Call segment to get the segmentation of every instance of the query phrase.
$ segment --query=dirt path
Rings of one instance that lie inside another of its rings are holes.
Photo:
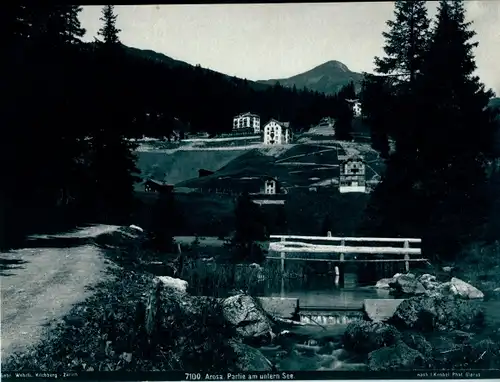
[[[27,346],[36,344],[41,338],[45,331],[55,322],[69,312],[73,304],[83,301],[91,293],[86,288],[95,284],[107,277],[104,273],[106,266],[105,261],[98,248],[91,245],[69,248],[27,248],[4,253],[0,253],[1,311],[1,356],[3,361],[15,351],[23,351]],[[108,226],[102,226],[90,232],[75,232],[74,235],[86,236],[112,229]],[[63,235],[70,238],[73,233]]]

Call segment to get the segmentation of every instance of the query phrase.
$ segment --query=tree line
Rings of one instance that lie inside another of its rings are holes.
[[[371,200],[364,229],[367,233],[391,236],[422,237],[424,251],[434,258],[442,259],[453,258],[459,250],[471,242],[499,238],[492,230],[491,208],[495,199],[492,178],[486,170],[499,154],[495,142],[498,127],[488,103],[494,93],[483,85],[475,74],[476,65],[473,50],[479,44],[473,41],[475,34],[466,18],[464,1],[440,0],[436,20],[429,20],[425,1],[400,1],[395,2],[395,18],[387,23],[389,31],[382,33],[385,39],[384,56],[375,58],[376,74],[365,76],[360,97],[362,101],[364,118],[370,126],[373,146],[386,159],[387,169]],[[395,141],[395,152],[389,150],[389,140]]]

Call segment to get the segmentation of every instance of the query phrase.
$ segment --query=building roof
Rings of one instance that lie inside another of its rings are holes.
[[[363,157],[359,155],[352,155],[343,160],[343,163],[346,163],[354,161],[360,161],[364,163],[365,163],[365,161]]]
[[[260,116],[254,113],[248,112],[244,112],[246,113],[241,113],[236,116],[235,118],[245,117],[248,116],[254,117],[258,117]]]
[[[290,122],[282,122],[277,120],[273,118],[272,118],[265,124],[267,125],[272,122],[274,122],[281,126],[281,127],[289,129],[290,127]]]
[[[154,184],[158,186],[162,186],[166,185],[165,183],[157,180],[152,179],[148,179],[144,182],[145,184],[150,183]]]

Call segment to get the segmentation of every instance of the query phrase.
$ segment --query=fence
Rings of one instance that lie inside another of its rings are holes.
[[[267,259],[274,259],[281,260],[281,270],[284,274],[284,266],[285,260],[296,261],[304,261],[335,262],[339,263],[339,275],[343,280],[343,270],[345,263],[356,262],[377,262],[381,263],[386,262],[404,262],[406,271],[409,272],[411,262],[428,262],[427,258],[411,258],[411,255],[421,255],[421,248],[413,247],[409,245],[421,244],[421,239],[417,238],[344,237],[332,237],[330,233],[327,237],[311,236],[285,235],[271,235],[270,239],[279,239],[279,242],[271,242],[269,246],[269,251],[280,252],[280,257],[268,256]],[[371,254],[404,255],[403,259],[399,258],[383,259],[360,259],[354,258],[348,259],[344,258],[346,254]],[[318,258],[286,257],[286,253],[308,253],[339,254],[339,258]],[[369,242],[385,244],[385,246],[363,246],[358,244]],[[315,242],[322,241],[330,242],[339,244],[319,244],[309,243],[305,241]],[[401,247],[387,246],[387,243],[399,243],[404,245]],[[345,245],[350,242],[357,244],[351,245]]]

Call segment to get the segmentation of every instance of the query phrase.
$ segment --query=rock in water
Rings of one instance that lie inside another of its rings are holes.
[[[390,283],[390,287],[394,288],[398,293],[409,295],[418,295],[425,294],[426,291],[423,285],[415,278],[407,275],[399,276],[395,281]]]
[[[174,289],[182,293],[186,293],[187,288],[188,286],[188,282],[184,280],[167,276],[158,276],[159,281],[161,281],[166,287]]]
[[[394,326],[383,323],[359,320],[350,323],[347,327],[342,339],[342,343],[345,349],[349,351],[353,351],[359,353],[367,353],[385,346],[389,346],[394,344],[401,338],[401,334],[399,332]]]
[[[482,326],[484,322],[484,313],[481,307],[471,301],[459,300],[449,297],[432,297],[422,296],[407,299],[400,304],[393,316],[388,322],[401,329],[409,329],[417,331],[452,330],[470,330]]]
[[[397,273],[392,277],[390,278],[385,278],[381,279],[376,283],[375,288],[384,289],[390,289],[390,284],[396,282],[396,281],[399,277],[403,276],[403,274]],[[409,277],[413,276],[412,274],[408,274]]]
[[[390,289],[390,283],[396,282],[394,278],[384,278],[382,279],[381,279],[376,283],[375,288],[382,289]]]
[[[417,368],[423,366],[425,362],[423,355],[416,350],[412,349],[400,340],[398,343],[391,346],[378,349],[369,353],[368,358],[369,362],[368,366],[371,371],[392,371],[404,369]]]
[[[383,322],[392,317],[400,303],[404,300],[402,299],[365,299],[363,305],[363,309],[365,314],[371,321],[378,322]]]
[[[450,283],[450,290],[453,295],[466,299],[480,299],[484,298],[484,294],[480,290],[469,284],[457,278],[453,277]]]
[[[249,372],[250,371],[272,371],[273,367],[272,363],[258,350],[247,345],[233,341],[229,341],[229,344],[232,348],[235,353],[236,357],[236,367],[237,371]]]
[[[236,328],[237,333],[246,339],[268,338],[270,339],[274,338],[270,321],[266,314],[251,296],[241,294],[226,298],[222,303],[223,313],[226,320]]]

